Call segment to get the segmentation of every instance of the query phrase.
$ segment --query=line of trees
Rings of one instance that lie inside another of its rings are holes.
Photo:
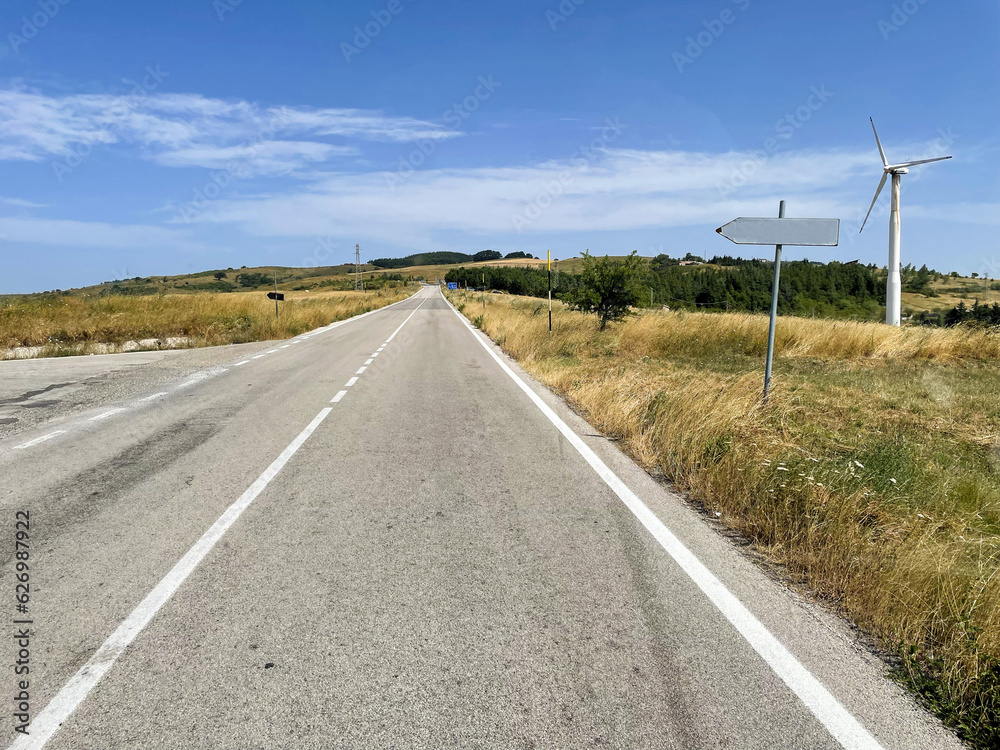
[[[660,255],[650,261],[635,260],[635,286],[643,291],[637,295],[637,305],[718,311],[766,312],[770,308],[773,262],[739,259],[726,256],[711,258],[705,266],[679,266],[680,260]],[[806,261],[783,262],[779,295],[779,313],[784,314],[878,320],[884,315],[885,295],[884,272],[874,266],[834,263],[819,265]],[[547,293],[547,275],[544,269],[508,267],[456,268],[446,275],[447,281],[474,288],[482,286],[485,272],[487,288],[523,295],[544,297]],[[568,302],[581,286],[581,275],[559,272],[552,275],[554,295]]]

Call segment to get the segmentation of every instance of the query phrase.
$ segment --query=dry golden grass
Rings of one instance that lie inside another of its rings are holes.
[[[382,290],[365,295],[360,292],[292,294],[280,306],[280,318],[275,320],[274,303],[262,293],[219,294],[211,293],[152,296],[118,296],[92,297],[49,295],[27,298],[15,298],[0,306],[0,349],[27,346],[44,347],[43,355],[83,353],[93,344],[117,344],[148,339],[185,338],[190,346],[216,345],[285,338],[404,299],[415,291],[415,287]]]
[[[698,313],[654,313],[637,316],[600,333],[593,318],[555,306],[553,336],[548,335],[545,305],[541,300],[488,295],[485,313],[479,295],[451,294],[454,303],[537,378],[564,396],[602,432],[619,438],[624,449],[649,470],[656,470],[751,540],[763,554],[839,609],[901,659],[903,675],[947,721],[985,748],[1000,742],[1000,470],[997,435],[1000,418],[1000,333],[950,329],[894,329],[883,325],[790,318],[779,319],[774,391],[766,413],[760,403],[768,320],[765,316]]]

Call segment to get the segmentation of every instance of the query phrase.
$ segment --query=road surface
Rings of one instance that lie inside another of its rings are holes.
[[[31,625],[9,625],[7,663],[24,661],[17,630],[27,629],[29,735],[18,735],[11,709],[4,712],[7,744],[19,748],[809,748],[959,748],[959,744],[885,677],[883,664],[858,646],[844,623],[772,581],[701,517],[641,470],[468,326],[433,287],[408,300],[290,341],[177,356],[170,363],[104,359],[0,364],[0,378],[21,366],[8,408],[45,397],[46,386],[79,380],[81,367],[118,371],[121,387],[59,415],[58,410],[1,440],[5,613]],[[29,513],[30,599],[22,615],[15,612],[15,513]],[[18,688],[11,674],[4,700],[18,712]],[[192,373],[185,356],[209,365]]]

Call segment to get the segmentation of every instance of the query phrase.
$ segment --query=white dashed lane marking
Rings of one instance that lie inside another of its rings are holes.
[[[35,439],[14,448],[16,450],[29,448],[47,441],[67,432],[63,430],[60,430]]]
[[[115,415],[125,411],[125,408],[116,408],[108,411],[91,418],[88,421],[94,422],[101,421]]]

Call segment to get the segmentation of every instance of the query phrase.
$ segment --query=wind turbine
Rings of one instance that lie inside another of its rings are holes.
[[[891,196],[891,205],[889,227],[889,248],[886,315],[886,323],[898,327],[901,322],[900,234],[899,202],[900,198],[900,176],[909,172],[909,167],[953,158],[948,156],[906,162],[894,165],[889,165],[872,118],[870,119],[884,170],[882,177],[859,234],[863,229],[885,184],[888,177],[892,175]]]

